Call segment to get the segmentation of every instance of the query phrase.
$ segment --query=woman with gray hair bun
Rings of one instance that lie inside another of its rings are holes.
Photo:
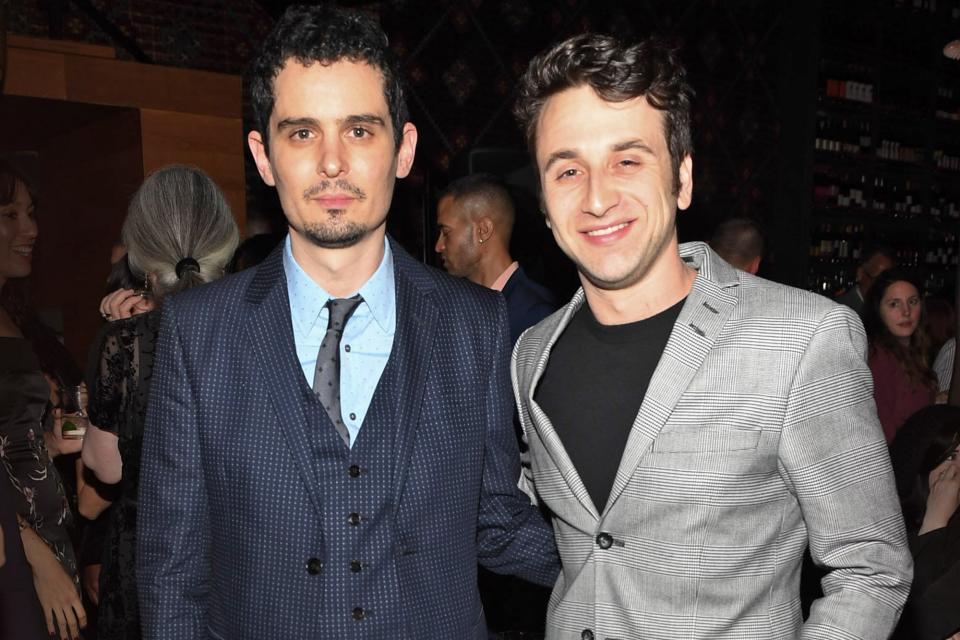
[[[158,308],[165,296],[220,278],[240,239],[229,205],[217,185],[199,168],[173,164],[150,175],[133,197],[121,232],[132,272],[144,281],[144,291],[122,290],[111,303],[106,298],[100,309],[109,320],[102,331],[88,369],[90,427],[83,446],[83,461],[105,484],[121,483],[104,550],[100,581],[98,638],[131,640],[141,637],[135,583],[136,511],[142,437],[160,317]]]

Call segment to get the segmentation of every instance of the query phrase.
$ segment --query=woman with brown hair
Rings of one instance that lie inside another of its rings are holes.
[[[924,309],[919,286],[910,274],[895,267],[879,275],[868,292],[863,309],[863,318],[869,341],[868,363],[874,379],[874,394],[880,421],[888,442],[892,440],[896,432],[908,417],[921,408],[934,403],[937,384],[936,376],[929,364],[929,339],[923,324]]]

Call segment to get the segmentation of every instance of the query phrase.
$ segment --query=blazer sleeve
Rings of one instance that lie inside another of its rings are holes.
[[[478,516],[478,559],[481,565],[497,573],[515,575],[540,585],[553,586],[559,573],[560,565],[552,530],[530,499],[517,485],[520,474],[520,456],[513,425],[513,397],[508,375],[510,352],[509,328],[504,301],[499,299],[499,312],[485,403],[486,417],[486,431],[481,498]]]
[[[847,307],[835,307],[822,318],[805,350],[790,387],[779,450],[780,472],[798,499],[806,526],[813,560],[828,571],[822,582],[824,596],[814,602],[801,634],[803,639],[886,638],[892,632],[908,595],[912,573],[912,565],[889,457],[871,393],[871,375],[865,363],[866,339],[859,321]]]
[[[176,318],[175,300],[169,299],[164,303],[145,427],[139,492],[137,574],[143,637],[147,639],[183,640],[206,637],[206,606],[210,575],[207,503],[201,462],[196,400]]]

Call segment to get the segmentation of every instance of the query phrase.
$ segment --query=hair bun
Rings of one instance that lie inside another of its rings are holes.
[[[200,265],[193,257],[185,257],[176,264],[175,270],[177,278],[181,279],[185,272],[191,271],[200,272]]]

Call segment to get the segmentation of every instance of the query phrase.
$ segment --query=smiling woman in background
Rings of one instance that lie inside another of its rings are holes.
[[[906,419],[919,409],[934,403],[937,380],[928,360],[929,340],[923,325],[924,306],[919,286],[911,275],[901,269],[896,268],[885,271],[877,277],[866,298],[863,311],[863,320],[869,339],[869,365],[874,381],[874,394],[880,421],[889,443]]]
[[[87,619],[80,599],[75,557],[68,530],[73,519],[60,478],[51,459],[57,455],[79,451],[81,440],[66,440],[61,437],[59,420],[52,419],[49,400],[50,390],[29,340],[42,331],[23,294],[24,279],[31,274],[33,251],[38,235],[38,226],[34,215],[36,198],[28,180],[10,164],[0,161],[0,464],[0,490],[6,493],[3,502],[13,502],[24,554],[32,573],[34,593],[22,590],[22,586],[0,583],[3,599],[2,638],[51,638],[57,631],[62,639],[77,638]],[[19,580],[7,574],[4,579]]]

